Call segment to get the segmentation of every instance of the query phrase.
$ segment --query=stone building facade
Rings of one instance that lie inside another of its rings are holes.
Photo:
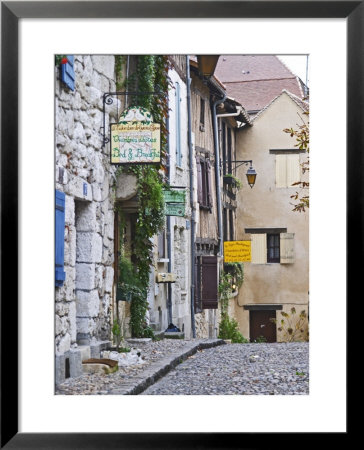
[[[85,346],[89,346],[85,353],[96,355],[100,344],[110,339],[114,262],[113,242],[114,238],[114,208],[112,190],[114,169],[110,166],[109,149],[103,146],[102,126],[103,122],[103,107],[102,100],[103,92],[115,91],[115,64],[114,57],[93,55],[75,55],[73,61],[75,80],[74,90],[69,89],[61,80],[60,68],[56,68],[55,83],[55,189],[64,194],[65,201],[64,216],[64,268],[65,278],[63,284],[55,289],[55,324],[56,380],[68,375],[75,376],[80,369],[80,362]],[[109,108],[106,115],[107,122],[116,119],[116,108]],[[64,374],[69,370],[71,374]]]

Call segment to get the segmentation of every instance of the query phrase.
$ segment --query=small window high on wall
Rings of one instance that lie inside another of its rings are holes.
[[[299,158],[299,154],[288,153],[290,154],[276,154],[276,188],[285,188],[292,187],[293,183],[299,182],[301,179],[301,171]]]

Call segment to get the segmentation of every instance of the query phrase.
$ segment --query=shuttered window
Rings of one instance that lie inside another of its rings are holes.
[[[254,264],[278,263],[285,264],[290,264],[295,262],[294,241],[294,233],[260,233],[251,235],[251,250],[252,254],[251,261]]]
[[[61,65],[61,78],[68,88],[74,91],[75,87],[75,82],[74,61],[74,56],[72,55],[67,55],[67,61],[66,63]]]
[[[278,234],[267,234],[267,262],[270,263],[276,262],[279,263],[280,261],[280,235]]]
[[[293,183],[300,181],[300,169],[299,154],[276,154],[276,188],[282,188],[291,187]]]
[[[283,264],[288,264],[293,263],[295,262],[294,241],[294,233],[281,233],[280,236],[280,263]]]
[[[251,262],[254,264],[265,264],[267,261],[267,253],[266,238],[266,234],[252,234],[251,237]]]
[[[64,264],[64,239],[65,217],[65,193],[56,190],[55,195],[55,282],[56,286],[62,286],[65,279]]]
[[[200,311],[203,309],[218,309],[218,265],[217,256],[201,256],[196,258],[195,263],[195,311]]]
[[[211,164],[209,159],[198,156],[196,157],[197,171],[197,182],[198,200],[200,207],[209,209],[211,213],[212,205],[212,197],[211,174]]]
[[[218,305],[218,275],[217,256],[202,256],[201,259],[201,285],[201,293],[202,309],[217,309]]]

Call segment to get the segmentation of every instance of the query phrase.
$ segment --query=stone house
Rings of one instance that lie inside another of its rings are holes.
[[[275,56],[242,56],[235,60],[232,56],[220,57],[217,70],[227,87],[228,92],[246,100],[244,104],[251,116],[251,126],[240,128],[236,135],[237,160],[253,160],[258,176],[254,188],[237,193],[236,230],[237,239],[251,241],[251,262],[244,263],[244,281],[234,304],[234,316],[238,321],[241,333],[252,341],[263,336],[268,342],[287,340],[287,335],[280,331],[280,322],[276,326],[270,319],[285,320],[281,313],[291,314],[292,307],[296,310],[296,318],[303,309],[308,317],[309,275],[308,233],[309,215],[307,210],[303,213],[293,212],[291,196],[296,192],[297,188],[291,185],[297,181],[307,180],[307,173],[303,176],[300,165],[307,160],[307,154],[295,147],[295,140],[282,131],[286,128],[296,128],[308,117],[304,114],[308,109],[308,103],[303,100],[305,89],[301,89],[302,85]],[[305,318],[299,338],[307,338],[308,322]],[[288,85],[295,93],[281,88]]]
[[[111,329],[115,318],[120,320],[124,337],[130,337],[130,302],[118,300],[118,267],[122,234],[123,246],[133,245],[133,232],[138,206],[136,178],[129,174],[118,174],[117,167],[111,164],[108,140],[109,124],[117,122],[121,113],[128,104],[127,95],[113,95],[117,90],[117,58],[112,55],[68,55],[63,64],[55,66],[55,209],[55,249],[56,265],[55,288],[55,334],[56,384],[67,378],[82,374],[82,360],[92,357],[99,357],[101,350],[111,345],[113,337]],[[153,262],[150,268],[150,280],[148,292],[149,311],[146,320],[156,331],[164,331],[171,322],[182,330],[186,338],[193,337],[191,302],[191,206],[188,200],[190,189],[190,162],[189,157],[187,91],[187,58],[183,55],[171,55],[169,76],[172,84],[168,98],[170,112],[167,124],[169,130],[166,184],[183,190],[186,199],[184,214],[179,216],[166,216],[165,227],[159,235],[152,238],[154,243]],[[138,57],[127,56],[122,76],[126,77],[135,71]],[[161,283],[159,275],[171,272],[175,277],[175,283]],[[121,228],[119,210],[126,219]]]
[[[99,355],[100,349],[109,343],[110,335],[114,270],[114,208],[112,190],[114,169],[110,164],[109,150],[103,144],[101,129],[103,122],[103,92],[115,91],[115,66],[113,57],[94,55],[76,55],[68,57],[68,63],[56,66],[55,79],[55,151],[56,227],[55,332],[56,382],[60,382],[66,377],[80,375],[81,371],[81,360]],[[116,108],[110,107],[106,114],[106,122],[116,119]]]

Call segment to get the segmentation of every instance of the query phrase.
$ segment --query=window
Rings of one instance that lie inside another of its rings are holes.
[[[275,263],[280,262],[280,234],[267,234],[267,262],[270,263]]]
[[[157,237],[158,239],[158,257],[159,259],[163,259],[167,256],[165,256],[166,251],[165,238],[165,230],[163,230],[159,232]]]
[[[205,129],[205,100],[202,98],[200,98],[200,131],[204,131]]]
[[[180,127],[181,129],[180,116],[180,101],[181,103],[180,86],[178,82],[176,83],[175,98],[175,106],[176,128],[176,162],[177,166],[181,166],[182,164],[181,142],[181,134]]]
[[[251,234],[251,246],[252,258],[251,260],[252,264],[261,264],[272,263],[289,264],[295,262],[294,245],[294,233],[285,233],[287,232],[275,233],[270,231],[266,233],[262,232]]]
[[[227,170],[230,175],[232,172],[232,139],[231,128],[228,128],[227,139],[227,163],[228,165]]]
[[[199,156],[196,157],[197,171],[197,183],[198,201],[201,208],[205,208],[211,211],[212,205],[212,197],[211,174],[211,164],[209,159]]]
[[[194,292],[195,310],[197,312],[203,309],[217,309],[218,305],[218,271],[217,256],[198,256],[195,260],[195,288]]]
[[[233,214],[233,210],[230,209],[229,212],[229,226],[230,236],[230,240],[234,240],[234,223]]]
[[[221,139],[222,145],[222,150],[223,168],[223,175],[226,175],[227,171],[226,164],[227,160],[226,151],[226,126],[224,122],[222,125],[222,135]]]
[[[292,187],[293,183],[300,181],[300,175],[301,171],[300,169],[299,154],[289,153],[291,154],[276,154],[276,188],[283,188]]]

